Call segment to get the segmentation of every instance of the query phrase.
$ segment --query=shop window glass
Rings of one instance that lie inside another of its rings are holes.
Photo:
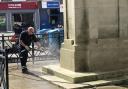
[[[17,26],[19,26],[17,27],[24,29],[22,30],[27,30],[25,29],[29,26],[33,26],[34,27],[33,13],[15,13],[12,15],[13,21],[13,26],[12,24],[13,28],[14,31],[15,26]]]
[[[14,22],[21,22],[21,18],[22,18],[20,14],[14,14]]]
[[[59,13],[58,9],[51,9],[50,12],[50,14],[59,14]]]
[[[54,27],[56,27],[57,24],[59,19],[59,10],[57,9],[50,9],[49,13],[50,11],[50,24]]]
[[[5,14],[0,14],[0,32],[5,31],[6,31],[6,18]]]

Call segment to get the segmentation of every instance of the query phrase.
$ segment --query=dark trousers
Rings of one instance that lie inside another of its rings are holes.
[[[20,53],[20,57],[21,65],[22,67],[26,67],[27,60],[28,56],[28,52],[25,48],[21,48]]]

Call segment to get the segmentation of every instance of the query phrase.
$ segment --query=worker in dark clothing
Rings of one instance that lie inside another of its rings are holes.
[[[16,24],[14,24],[13,28],[15,35],[20,35],[20,34],[22,31],[22,29],[20,25]]]
[[[19,40],[20,46],[20,59],[22,68],[22,72],[25,73],[27,72],[27,66],[26,65],[28,56],[28,52],[30,49],[29,45],[30,46],[32,42],[33,41],[37,43],[35,44],[39,47],[41,47],[41,46],[36,37],[34,34],[34,28],[32,27],[27,27],[29,28],[25,31],[21,32]]]

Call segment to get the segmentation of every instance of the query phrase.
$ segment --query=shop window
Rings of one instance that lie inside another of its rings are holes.
[[[58,17],[59,16],[50,16],[50,22],[53,26],[54,25],[57,23]]]
[[[21,22],[21,15],[19,14],[14,14],[14,22]]]
[[[6,18],[5,14],[0,14],[0,32],[5,31],[6,31]]]
[[[33,17],[34,19],[33,14],[34,13],[26,13],[22,14],[22,22],[26,23],[26,25],[30,26],[34,26],[34,22]]]
[[[13,26],[12,24],[13,28],[14,31],[15,27],[22,28],[22,30],[26,30],[28,26],[33,26],[34,27],[33,13],[16,13],[12,15],[13,21]]]
[[[57,9],[51,9],[49,10],[50,18],[50,23],[52,27],[56,27],[58,23],[59,19],[59,10]]]
[[[59,14],[59,13],[58,9],[50,9],[50,14]]]

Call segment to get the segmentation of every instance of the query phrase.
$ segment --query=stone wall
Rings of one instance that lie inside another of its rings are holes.
[[[89,20],[89,30],[90,34],[89,41],[89,46],[88,48],[89,52],[88,57],[89,55],[88,61],[89,71],[109,71],[122,69],[127,68],[128,58],[127,54],[128,54],[128,32],[128,21],[127,16],[128,18],[128,11],[127,13],[128,7],[128,1],[126,0],[119,0],[119,3],[118,0],[110,0],[112,1],[106,0],[97,0],[94,4],[94,0],[86,0],[87,5],[86,9],[88,6]],[[94,37],[95,32],[93,32],[93,26],[97,28],[94,29],[97,29],[97,33],[98,35]],[[95,41],[90,41],[93,39],[97,40]],[[95,11],[95,15],[94,13]]]
[[[65,38],[65,41],[61,49],[61,67],[74,71],[112,71],[122,69],[124,69],[128,67],[128,39],[128,12],[128,0],[67,0],[67,13],[65,16],[65,25],[68,24],[68,27],[66,27],[68,38]]]

